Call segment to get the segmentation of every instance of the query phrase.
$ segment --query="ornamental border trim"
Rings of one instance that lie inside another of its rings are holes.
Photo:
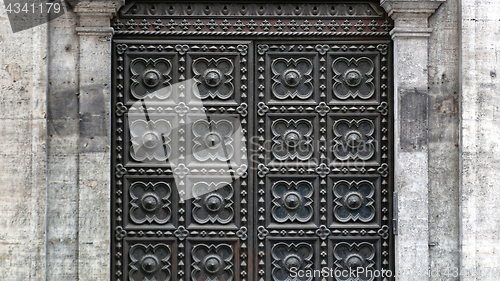
[[[188,4],[170,3],[150,1],[146,2],[138,1],[133,1],[123,7],[117,17],[112,20],[112,26],[116,35],[185,36],[283,36],[331,36],[335,37],[346,36],[367,36],[372,37],[389,36],[394,26],[393,20],[383,11],[370,2],[354,3],[341,3],[329,4],[325,3],[309,4],[254,4],[246,3],[218,4],[206,3]]]

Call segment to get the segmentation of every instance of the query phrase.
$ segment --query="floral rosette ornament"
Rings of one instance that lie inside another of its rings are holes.
[[[311,61],[305,58],[293,59],[278,58],[272,61],[271,67],[273,74],[272,81],[273,79],[272,90],[273,95],[278,99],[294,98],[305,99],[309,98],[313,92],[313,84],[312,82],[313,78],[311,74],[313,69]]]
[[[171,280],[170,264],[171,250],[168,245],[162,243],[160,244],[152,245],[136,244],[131,247],[129,251],[129,256],[131,261],[130,265],[129,278],[130,281],[148,281],[153,280],[160,281],[166,281]]]
[[[345,160],[352,159],[368,160],[375,154],[375,140],[373,136],[375,128],[373,121],[368,119],[352,120],[341,119],[336,121],[333,126],[334,138],[334,143],[333,152],[336,158],[343,161]]]
[[[147,59],[143,58],[136,58],[131,62],[130,69],[132,74],[131,79],[131,95],[138,99],[151,98],[166,99],[172,94],[171,83],[171,78],[170,76],[172,68],[170,61],[164,58],[153,59],[151,58]]]
[[[193,156],[200,161],[214,160],[225,161],[233,157],[234,151],[232,135],[234,134],[234,126],[230,121],[222,120],[217,121],[213,120],[208,121],[200,119],[194,122],[192,128],[194,136]]]
[[[308,159],[313,155],[312,133],[313,129],[312,122],[306,119],[292,120],[278,119],[272,123],[271,128],[273,135],[273,143],[271,148],[273,156],[280,161],[289,159],[291,160],[298,159],[303,161]]]
[[[193,198],[194,196],[193,205],[193,219],[199,224],[214,223],[227,224],[231,222],[234,216],[233,200],[232,199],[234,191],[232,185],[226,182],[213,183],[197,182],[193,187]]]
[[[131,156],[134,160],[142,162],[146,160],[151,161],[165,161],[171,155],[171,148],[170,143],[171,141],[170,136],[172,129],[171,125],[167,120],[148,121],[140,119],[131,122],[130,129],[132,148],[130,152]]]
[[[373,272],[375,263],[373,259],[375,256],[375,249],[373,245],[367,242],[355,243],[339,242],[334,246],[333,252],[335,259],[334,265],[338,268],[336,270],[351,272],[349,271],[357,272],[358,268],[364,268],[364,273],[358,274],[354,276],[350,275],[337,276],[337,280],[344,281],[371,281],[375,279],[374,274],[365,274],[369,270]]]
[[[372,60],[366,57],[356,58],[339,57],[333,62],[332,66],[334,73],[333,82],[333,94],[338,98],[344,100],[350,98],[348,97],[355,98],[368,99],[372,97],[375,91],[375,85],[373,82],[374,78],[373,74],[374,68],[374,64]]]
[[[313,217],[313,206],[312,208],[313,201],[311,197],[314,189],[310,182],[303,180],[296,182],[279,181],[275,183],[272,188],[273,199],[272,216],[276,221],[281,223],[289,221],[292,222],[297,221],[303,223],[307,222]]]
[[[133,183],[130,188],[130,195],[131,201],[130,216],[132,221],[137,224],[142,224],[146,222],[150,223],[165,224],[170,220],[171,216],[170,202],[171,190],[170,185],[164,182],[158,182],[154,183],[150,182],[145,183],[139,181]]]
[[[233,258],[234,254],[233,249],[230,245],[226,244],[211,245],[199,244],[193,247],[192,252],[193,263],[192,265],[193,269],[191,274],[192,280],[229,281],[234,280],[234,271]]]
[[[217,59],[213,58],[209,59],[205,58],[198,58],[193,63],[194,80],[196,85],[194,85],[193,90],[195,96],[200,99],[212,98],[213,99],[217,98],[225,100],[230,98],[234,92],[233,76],[234,64],[230,59],[222,58]]]
[[[303,242],[299,243],[291,243],[291,244],[280,242],[273,246],[272,251],[273,262],[272,263],[273,267],[272,274],[273,280],[280,281],[290,281],[295,280],[299,281],[312,280],[312,277],[305,277],[307,276],[298,277],[296,273],[300,270],[312,270],[313,263],[312,259],[314,251],[311,245]],[[297,276],[294,278],[291,276]]]
[[[334,214],[336,219],[341,222],[355,221],[368,222],[372,220],[375,216],[375,210],[373,197],[375,189],[371,182],[364,180],[358,182],[354,181],[350,182],[344,180],[340,180],[335,183],[333,188],[333,192],[335,196],[335,201]]]

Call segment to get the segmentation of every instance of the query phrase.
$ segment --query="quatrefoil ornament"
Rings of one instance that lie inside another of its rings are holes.
[[[293,120],[277,119],[271,125],[271,130],[273,134],[273,144],[271,149],[274,157],[279,160],[292,160],[297,159],[303,161],[307,160],[312,156],[313,152],[312,135],[313,127],[311,121],[305,119]]]
[[[165,161],[170,156],[171,152],[170,138],[172,127],[169,121],[161,119],[156,121],[150,120],[148,121],[140,119],[132,121],[130,127],[132,147],[130,154],[133,159],[137,161]]]
[[[165,99],[169,98],[172,92],[171,83],[171,74],[172,66],[170,61],[164,58],[155,59],[151,58],[147,59],[143,58],[135,58],[130,65],[130,70],[132,74],[131,79],[132,82],[130,88],[132,96],[138,99],[150,98]]]
[[[171,250],[168,245],[161,243],[159,244],[136,244],[131,247],[129,251],[130,264],[129,279],[131,281],[160,280],[171,280],[171,275],[170,266]]]
[[[271,251],[273,260],[272,263],[273,266],[272,273],[273,280],[280,281],[303,280],[312,280],[310,279],[297,279],[292,276],[300,270],[307,270],[312,268],[313,264],[312,257],[313,259],[314,250],[311,244],[302,242],[298,243],[285,243],[281,242],[274,245]]]
[[[343,161],[350,159],[355,160],[355,159],[368,160],[375,154],[375,140],[373,136],[375,130],[375,126],[372,120],[364,118],[359,120],[353,119],[354,120],[341,119],[336,121],[333,126],[334,140],[333,153],[336,158]]]
[[[312,206],[313,202],[312,197],[314,189],[310,182],[303,180],[297,182],[293,181],[289,182],[285,181],[279,181],[275,183],[272,188],[273,200],[272,216],[276,221],[281,223],[288,222],[294,222],[296,221],[302,223],[308,222],[313,216],[313,208]]]
[[[228,244],[199,244],[194,246],[191,253],[193,259],[192,268],[192,280],[203,280],[220,281],[225,280],[230,281],[234,280],[234,263],[233,265],[234,253],[233,248]]]
[[[209,98],[213,99],[218,98],[224,100],[230,99],[234,92],[233,76],[234,64],[230,59],[222,57],[217,59],[213,58],[209,59],[205,58],[198,58],[193,63],[194,80],[196,84],[193,88],[194,95],[201,99],[205,99]]]
[[[374,63],[369,57],[352,58],[340,57],[335,60],[332,64],[334,74],[333,81],[333,93],[336,98],[344,100],[350,98],[355,98],[368,99],[372,97],[375,92],[374,75],[373,77]]]
[[[367,222],[371,221],[375,216],[375,210],[373,197],[375,190],[374,184],[366,180],[354,181],[339,180],[334,185],[333,189],[335,206],[333,212],[336,219],[341,222],[355,221]]]
[[[272,61],[271,67],[273,74],[272,81],[273,79],[272,90],[274,97],[281,100],[291,98],[307,99],[312,95],[313,91],[312,62],[306,58],[292,59],[278,58]]]
[[[363,273],[352,276],[343,277],[341,276],[336,280],[347,281],[371,281],[375,279],[373,275],[366,274],[368,270],[372,271],[375,264],[373,260],[375,256],[375,248],[373,244],[366,242],[355,243],[339,242],[334,246],[333,253],[335,258],[334,265],[336,266],[336,270],[344,270],[357,272],[358,268],[364,268]]]
[[[130,216],[132,221],[137,224],[150,223],[165,224],[170,220],[171,216],[170,200],[171,192],[171,186],[164,182],[158,182],[154,183],[150,182],[145,183],[138,181],[132,184],[130,188],[130,195],[131,199],[130,204],[131,205],[130,212]]]
[[[212,223],[226,224],[231,222],[234,216],[233,199],[234,190],[231,184],[224,182],[214,183],[199,182],[194,185],[193,190],[194,201],[193,202],[193,218],[196,222],[201,224]]]
[[[234,133],[234,126],[230,121],[222,120],[217,121],[213,120],[209,121],[200,119],[195,122],[192,129],[194,137],[193,142],[193,156],[199,161],[215,161],[213,160],[226,161],[232,158],[235,151],[233,143],[234,141],[232,137]]]

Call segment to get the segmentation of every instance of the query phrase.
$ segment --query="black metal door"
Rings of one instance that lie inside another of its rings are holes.
[[[324,280],[392,280],[393,260],[392,217],[391,142],[390,42],[386,37],[391,25],[384,13],[373,4],[262,4],[182,4],[134,2],[124,8],[119,18],[114,20],[116,35],[114,42],[113,144],[112,227],[112,280]]]

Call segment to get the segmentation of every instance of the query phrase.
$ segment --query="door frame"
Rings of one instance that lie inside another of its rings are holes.
[[[428,38],[432,32],[427,20],[444,0],[434,1],[409,1],[381,0],[381,4],[395,21],[395,27],[391,32],[394,45],[394,115],[395,142],[394,157],[394,176],[397,195],[395,199],[395,216],[397,228],[396,242],[396,271],[398,280],[428,280],[427,271],[429,266],[428,247],[428,207],[427,203],[428,173],[427,139],[425,133],[427,129],[427,116],[417,111],[426,108],[428,79],[426,74],[428,65]],[[79,151],[79,169],[86,172],[79,175],[79,213],[86,216],[80,216],[78,226],[79,270],[82,280],[109,280],[110,268],[109,260],[110,248],[109,239],[112,235],[109,230],[110,220],[110,172],[98,167],[110,165],[110,154],[108,144],[111,143],[110,134],[89,138],[86,148]],[[90,95],[80,95],[80,105],[91,104],[91,95],[102,95],[109,97],[111,83],[111,39],[114,33],[109,21],[125,2],[121,0],[117,1],[95,0],[97,1],[69,1],[80,18],[80,26],[75,28],[80,40],[79,74],[80,78],[79,85],[80,93],[86,92]],[[424,134],[417,143],[406,137],[404,127],[415,128],[411,121],[416,119],[422,122],[415,134]],[[416,101],[421,107],[415,107],[401,98],[413,95],[417,96]],[[94,114],[92,107],[80,106],[80,114]],[[109,113],[110,105],[105,112],[99,113],[110,126]],[[408,53],[417,54],[408,58]],[[89,69],[98,70],[89,74]],[[100,270],[88,270],[93,267]]]

